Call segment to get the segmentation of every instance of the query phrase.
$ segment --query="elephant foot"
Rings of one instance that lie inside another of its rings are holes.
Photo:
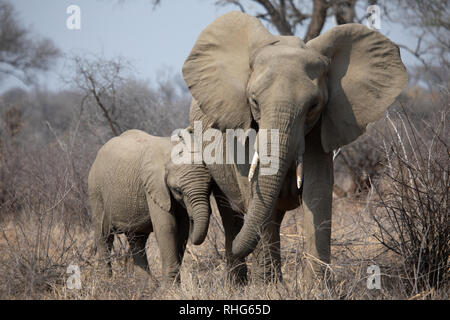
[[[111,278],[113,276],[112,265],[112,261],[111,257],[106,257],[106,258],[102,256],[101,257],[97,257],[97,260],[95,264],[96,270],[99,274],[105,277]]]
[[[164,277],[161,282],[160,287],[161,290],[166,291],[164,290],[176,289],[180,287],[181,285],[181,281],[180,277],[174,278],[168,278]]]
[[[327,264],[323,264],[310,261],[307,261],[306,266],[303,273],[303,277],[306,285],[312,288],[313,287],[318,286],[322,288],[331,288],[333,281],[333,273],[331,269]]]
[[[270,252],[259,251],[261,252],[254,253],[253,262],[252,281],[259,284],[270,284],[282,282],[283,278],[282,279],[281,264],[279,256]]]
[[[243,286],[247,285],[248,281],[247,274],[247,267],[245,263],[229,268],[226,273],[227,281],[227,282],[233,286]]]
[[[175,270],[177,271],[169,272],[168,272],[164,274],[163,273],[162,284],[165,287],[179,286],[181,283],[181,277],[180,272],[179,270]]]
[[[272,266],[260,269],[259,268],[253,271],[252,276],[252,280],[254,283],[261,284],[270,284],[279,283],[283,281],[282,275],[281,268],[273,266]]]
[[[151,272],[150,272],[149,268],[145,268],[140,266],[135,265],[131,265],[131,269],[132,267],[130,274],[132,274],[136,277],[143,278],[151,278],[152,276]]]

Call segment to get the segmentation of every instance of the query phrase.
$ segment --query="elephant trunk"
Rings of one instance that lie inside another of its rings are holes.
[[[193,206],[193,226],[192,231],[190,234],[190,240],[194,245],[198,245],[202,244],[206,237],[209,225],[210,214],[210,210],[209,201],[200,201],[202,202]]]
[[[190,232],[189,237],[191,242],[195,245],[200,245],[204,240],[207,234],[208,229],[211,210],[209,199],[209,190],[207,181],[197,182],[198,187],[191,187],[187,195],[188,202],[187,205],[188,215],[192,219],[190,227]],[[197,183],[193,182],[194,186]]]
[[[287,106],[283,108],[276,108],[274,112],[266,117],[265,121],[261,120],[261,124],[260,128],[278,129],[279,141],[272,141],[272,139],[267,139],[267,151],[273,155],[274,151],[278,150],[278,170],[272,174],[266,175],[263,173],[264,167],[264,155],[259,152],[260,159],[257,172],[251,182],[252,190],[252,195],[248,210],[243,227],[234,240],[232,250],[234,255],[238,257],[244,257],[251,253],[255,248],[259,240],[262,231],[265,225],[271,222],[272,214],[275,207],[287,170],[297,155],[299,143],[303,145],[299,146],[303,151],[304,139],[300,134],[302,131],[298,122],[298,117],[292,114],[292,109]],[[261,140],[262,134],[261,129],[258,134],[258,140]],[[261,147],[261,141],[258,146]]]

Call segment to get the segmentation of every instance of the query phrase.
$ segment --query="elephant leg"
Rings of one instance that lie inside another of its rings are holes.
[[[109,276],[112,276],[111,253],[113,246],[114,239],[114,235],[111,231],[109,220],[105,216],[103,202],[99,195],[91,195],[90,198],[91,207],[93,211],[94,223],[94,235],[95,249],[97,254],[98,260],[98,265],[102,271]]]
[[[320,126],[318,126],[305,138],[304,170],[304,176],[302,200],[304,215],[304,226],[305,248],[307,256],[307,265],[305,275],[306,280],[311,283],[313,278],[317,276],[322,279],[326,266],[330,261],[331,221],[332,206],[333,176],[333,166],[332,153],[325,153],[321,147],[320,138]]]
[[[99,261],[99,265],[102,271],[106,274],[111,277],[112,275],[112,258],[111,254],[113,247],[114,238],[114,234],[108,234],[110,235],[102,236],[97,242],[97,252]]]
[[[178,207],[175,213],[176,217],[177,235],[177,249],[179,260],[181,265],[184,255],[189,235],[190,226],[189,219],[187,211],[183,208]]]
[[[142,269],[149,274],[150,274],[149,266],[146,251],[146,243],[148,238],[148,234],[141,234],[127,233],[127,239],[130,245],[130,249],[134,264]]]
[[[230,283],[238,285],[244,285],[248,282],[247,275],[247,267],[245,258],[238,258],[232,255],[232,243],[235,237],[239,232],[243,224],[243,216],[230,208],[230,205],[227,200],[223,198],[223,195],[218,195],[216,190],[214,194],[223,225],[225,234],[225,243],[226,265],[227,278]]]
[[[180,254],[179,250],[177,221],[175,215],[165,211],[151,201],[148,201],[153,228],[157,241],[160,250],[160,254],[162,265],[163,282],[171,284],[180,282],[180,276],[179,274],[181,263],[182,254]]]
[[[275,209],[272,215],[271,223],[270,222],[264,226],[262,232],[259,243],[253,253],[252,258],[253,264],[252,277],[253,281],[267,283],[274,282],[282,280],[281,265],[280,231],[280,226],[285,213],[286,212]]]

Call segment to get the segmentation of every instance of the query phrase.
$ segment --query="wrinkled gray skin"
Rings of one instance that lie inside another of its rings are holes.
[[[378,120],[407,84],[407,73],[401,60],[398,47],[383,35],[358,24],[349,24],[335,27],[307,43],[296,37],[274,36],[255,18],[239,12],[231,12],[218,18],[201,33],[183,67],[183,75],[193,97],[190,114],[191,127],[195,121],[202,121],[204,130],[213,127],[224,132],[228,129],[279,129],[279,171],[273,175],[258,174],[266,164],[259,164],[250,184],[247,179],[250,165],[213,164],[207,166],[218,188],[214,190],[224,222],[228,264],[238,277],[245,278],[244,257],[253,252],[254,275],[261,280],[281,279],[279,229],[285,211],[303,204],[305,246],[306,254],[325,263],[330,263],[330,249],[333,173],[332,151],[353,141],[364,133],[367,124]],[[322,272],[321,264],[312,259],[306,264],[311,266],[306,278],[311,279],[313,272]],[[303,182],[302,190],[298,191],[296,185],[296,168]],[[241,213],[246,213],[245,221],[242,225]]]
[[[125,233],[129,242],[132,256],[135,264],[149,272],[145,246],[149,234],[154,231],[159,246],[162,263],[162,273],[168,282],[179,281],[179,271],[188,236],[193,244],[201,244],[205,239],[209,225],[210,209],[209,197],[210,193],[210,175],[205,165],[186,164],[176,165],[171,162],[172,144],[169,137],[156,137],[139,130],[130,130],[107,142],[99,151],[90,171],[88,181],[89,199],[94,221],[96,247],[101,261],[105,264],[106,271],[111,275],[111,265],[110,256],[115,233]]]

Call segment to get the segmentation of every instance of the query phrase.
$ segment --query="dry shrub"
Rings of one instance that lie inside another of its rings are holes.
[[[83,265],[87,262],[85,255],[88,251],[89,238],[87,233],[81,232],[78,228],[57,220],[52,212],[53,209],[36,212],[28,211],[27,208],[5,227],[1,231],[1,241],[0,245],[2,253],[0,261],[0,268],[2,276],[0,280],[0,297],[31,298],[40,298],[47,292],[57,285],[64,285],[66,278],[66,269],[70,264]]]
[[[34,151],[32,155],[27,154],[33,147],[23,150],[16,146],[13,153],[9,153],[9,161],[14,160],[19,167],[10,172],[11,167],[3,163],[3,177],[9,191],[0,207],[2,218],[0,229],[0,275],[0,297],[37,298],[58,284],[63,284],[66,278],[66,268],[72,263],[79,265],[89,262],[87,258],[89,238],[89,218],[83,204],[82,196],[79,192],[79,180],[74,175],[73,169],[65,154],[56,147],[46,147],[39,151]]]
[[[388,250],[396,254],[401,262],[396,270],[406,291],[410,294],[417,294],[423,291],[448,287],[449,273],[450,236],[449,203],[449,176],[450,170],[449,159],[448,130],[449,114],[448,100],[443,103],[443,110],[435,114],[435,119],[431,121],[423,121],[420,127],[412,122],[410,117],[404,109],[393,115],[389,114],[387,118],[389,124],[386,128],[383,141],[386,160],[386,168],[382,183],[376,188],[379,198],[376,211],[373,216],[378,227],[377,238]]]
[[[71,264],[83,265],[89,263],[88,252],[90,220],[85,203],[84,179],[79,176],[75,166],[70,145],[71,135],[69,134],[65,141],[55,136],[53,143],[43,144],[34,136],[24,141],[11,134],[1,147],[0,168],[3,188],[3,196],[0,202],[0,290],[0,298],[40,298],[57,285],[64,284],[66,277],[66,269]]]

